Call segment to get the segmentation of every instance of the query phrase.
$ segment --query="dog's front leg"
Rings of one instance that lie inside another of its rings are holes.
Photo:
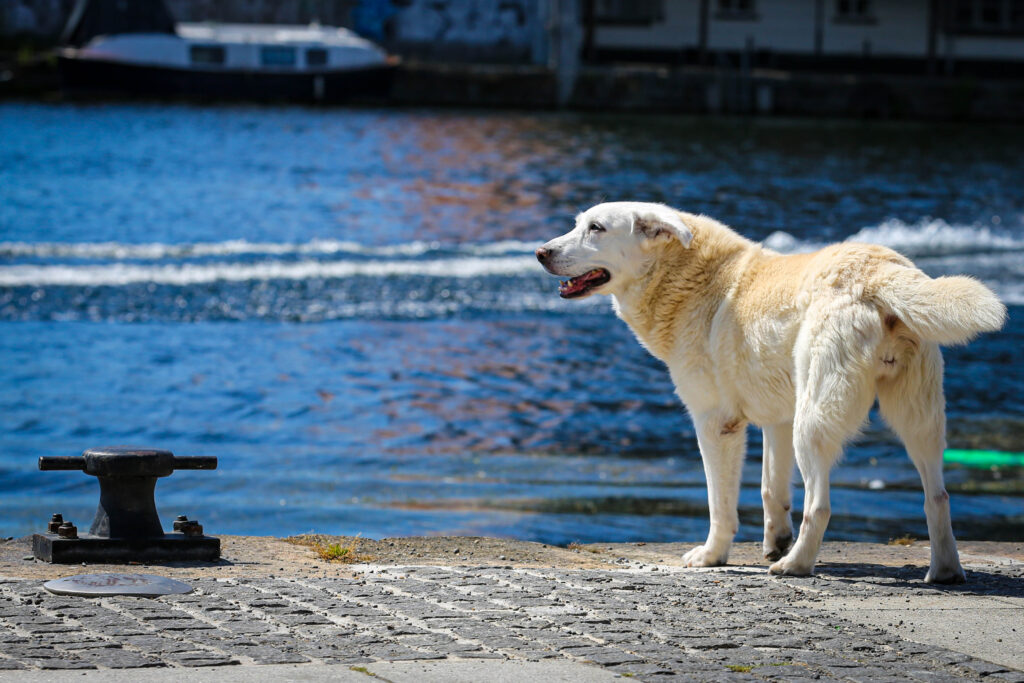
[[[694,548],[684,555],[684,561],[688,567],[720,566],[726,563],[732,541],[738,529],[738,499],[743,457],[746,445],[746,423],[738,419],[723,418],[719,415],[701,415],[694,418],[700,450],[708,486],[708,498],[710,513],[710,530],[705,544]]]

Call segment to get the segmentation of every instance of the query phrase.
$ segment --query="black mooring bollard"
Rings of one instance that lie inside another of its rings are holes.
[[[194,456],[174,456],[170,451],[119,446],[89,449],[80,457],[39,457],[39,470],[76,470],[97,477],[100,484],[100,501],[89,533],[79,536],[76,528],[58,514],[51,519],[47,533],[33,535],[33,550],[36,557],[53,563],[88,562],[111,562],[191,560],[216,561],[220,554],[220,539],[203,535],[200,524],[182,517],[175,521],[173,533],[163,533],[154,499],[156,480],[181,469],[216,469],[216,457]]]

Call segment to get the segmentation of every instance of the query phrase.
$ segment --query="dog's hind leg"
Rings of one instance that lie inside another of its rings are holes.
[[[790,510],[791,506],[791,483],[794,465],[793,432],[791,422],[763,427],[762,497],[764,514],[764,531],[763,552],[766,559],[774,561],[782,557],[789,548],[793,540]]]
[[[804,482],[803,516],[797,541],[787,555],[769,567],[772,574],[807,575],[811,573],[830,517],[829,478],[831,468],[840,454],[844,442],[855,433],[864,421],[874,400],[874,355],[882,334],[877,312],[870,307],[833,301],[825,304],[830,307],[813,312],[799,333],[795,351],[797,401],[793,428],[796,460]]]
[[[943,470],[943,454],[945,447],[945,417],[942,384],[943,363],[940,350],[935,344],[923,343],[917,352],[898,360],[902,365],[894,376],[881,379],[878,384],[879,405],[882,415],[900,437],[920,475],[925,493],[925,508],[931,548],[931,564],[925,580],[930,583],[962,583],[966,579],[960,563],[951,525],[949,497],[944,485]]]
[[[694,415],[694,421],[707,482],[710,514],[710,527],[706,543],[685,553],[683,560],[688,567],[703,567],[724,565],[727,561],[732,541],[738,529],[738,500],[743,458],[746,447],[746,424],[743,420],[723,418],[718,415]]]

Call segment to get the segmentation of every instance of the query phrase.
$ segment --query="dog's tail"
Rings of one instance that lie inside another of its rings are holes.
[[[946,345],[965,344],[980,333],[999,330],[1006,321],[1006,307],[989,288],[975,279],[967,276],[946,276],[933,279],[915,267],[893,264],[880,271],[874,297],[887,314],[894,314],[913,332],[924,340]]]

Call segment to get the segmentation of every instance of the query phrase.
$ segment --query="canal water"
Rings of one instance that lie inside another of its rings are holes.
[[[547,542],[699,539],[708,527],[704,480],[693,432],[662,365],[643,351],[603,297],[565,303],[531,254],[536,245],[569,229],[574,213],[604,199],[652,200],[711,215],[781,251],[803,251],[832,240],[855,239],[894,246],[933,274],[968,272],[991,285],[1012,306],[1007,329],[946,353],[950,446],[1024,452],[1024,129],[879,123],[757,120],[512,112],[0,103],[0,537],[37,531],[53,511],[87,527],[97,500],[96,480],[72,472],[37,472],[35,459],[110,444],[140,444],[220,457],[217,472],[180,472],[158,483],[157,500],[166,525],[177,513],[198,517],[210,533],[491,534]],[[875,416],[833,473],[833,516],[828,538],[878,540],[927,535],[918,478],[898,443]],[[961,538],[1024,539],[1024,486],[1020,469],[971,469],[947,465],[955,529]],[[760,539],[760,434],[752,429],[741,497],[741,539]]]

